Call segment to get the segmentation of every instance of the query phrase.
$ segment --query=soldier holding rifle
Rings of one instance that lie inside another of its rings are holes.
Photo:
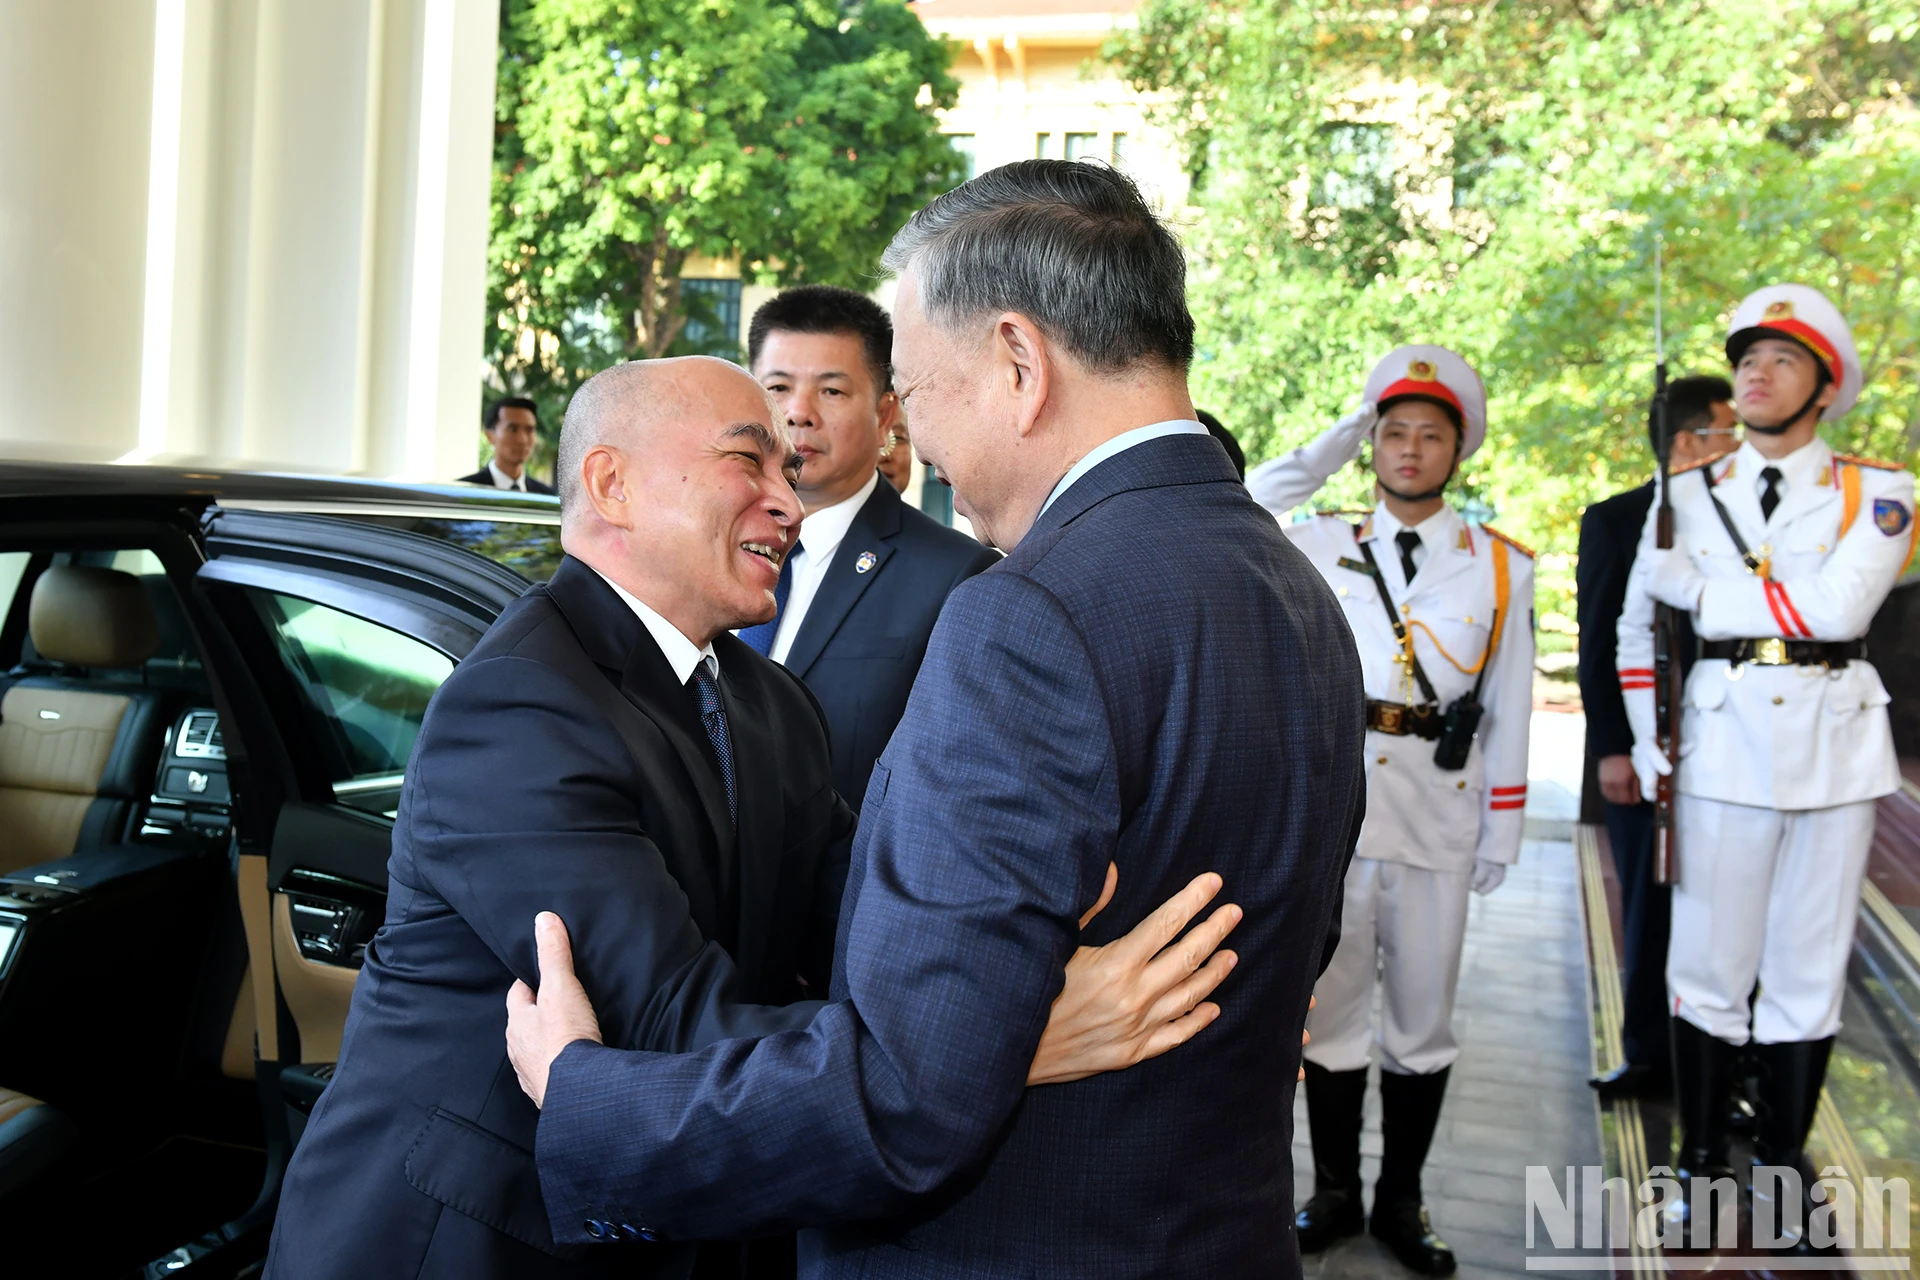
[[[1724,459],[1674,471],[1668,482],[1674,532],[1670,550],[1655,547],[1658,509],[1647,520],[1618,630],[1618,671],[1634,738],[1633,765],[1649,798],[1662,774],[1675,781],[1675,870],[1667,977],[1683,1176],[1726,1173],[1729,1159],[1726,1125],[1736,1057],[1747,1042],[1761,1070],[1755,1164],[1807,1167],[1803,1153],[1837,1029],[1855,917],[1874,824],[1874,800],[1899,786],[1885,690],[1861,639],[1914,549],[1914,477],[1894,465],[1837,455],[1817,436],[1817,425],[1845,415],[1861,392],[1862,370],[1849,326],[1831,302],[1808,286],[1774,285],[1749,296],[1735,312],[1726,345],[1746,442]],[[1656,746],[1653,618],[1656,601],[1687,613],[1704,644],[1685,685],[1678,761],[1669,761]]]

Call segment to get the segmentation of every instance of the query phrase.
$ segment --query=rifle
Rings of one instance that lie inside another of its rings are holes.
[[[1654,683],[1657,747],[1674,769],[1656,780],[1653,878],[1658,885],[1672,885],[1677,877],[1674,820],[1675,787],[1681,741],[1680,724],[1683,673],[1679,654],[1679,612],[1665,603],[1656,603],[1654,621]],[[1669,485],[1673,437],[1668,412],[1662,305],[1663,237],[1655,233],[1656,294],[1655,303],[1656,368],[1653,407],[1658,478],[1658,505],[1656,517],[1656,547],[1668,551],[1674,546],[1674,522]]]

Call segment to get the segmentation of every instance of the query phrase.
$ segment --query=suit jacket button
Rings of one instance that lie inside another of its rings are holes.
[[[585,1232],[592,1238],[596,1240],[604,1239],[606,1234],[606,1226],[599,1220],[590,1218],[585,1221],[583,1225]]]
[[[658,1239],[657,1233],[653,1229],[642,1226],[638,1232],[641,1239],[651,1242]]]

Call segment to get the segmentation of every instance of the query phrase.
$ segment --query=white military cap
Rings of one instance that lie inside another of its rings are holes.
[[[1747,297],[1734,312],[1726,342],[1727,357],[1736,368],[1746,349],[1762,337],[1784,337],[1798,342],[1824,365],[1840,392],[1820,416],[1823,421],[1836,420],[1852,409],[1863,386],[1862,368],[1849,324],[1835,306],[1819,291],[1805,285],[1783,284],[1765,287]]]
[[[1414,397],[1421,398],[1447,409],[1462,429],[1460,458],[1464,460],[1478,450],[1486,436],[1486,394],[1480,378],[1464,358],[1450,349],[1432,344],[1415,344],[1397,348],[1375,365],[1366,382],[1363,398],[1383,410],[1388,401]]]

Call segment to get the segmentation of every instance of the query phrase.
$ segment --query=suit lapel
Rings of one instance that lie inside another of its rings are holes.
[[[672,668],[641,620],[590,567],[567,556],[547,588],[593,662],[618,674],[621,693],[656,725],[678,755],[713,830],[721,858],[732,859],[735,839],[719,766],[691,696],[675,679]],[[717,882],[722,868],[710,868]]]
[[[870,584],[881,575],[895,550],[890,540],[900,532],[901,499],[884,477],[858,512],[835,553],[783,665],[804,678]],[[869,553],[876,557],[863,573],[858,567],[862,556]]]
[[[722,660],[734,674],[722,680],[721,687],[733,741],[738,825],[738,850],[736,891],[738,931],[733,952],[747,991],[760,989],[767,942],[773,931],[777,889],[781,871],[783,803],[777,764],[781,758],[779,744],[772,739],[761,688],[742,644],[737,655],[729,645],[719,644],[716,651],[726,651]]]

